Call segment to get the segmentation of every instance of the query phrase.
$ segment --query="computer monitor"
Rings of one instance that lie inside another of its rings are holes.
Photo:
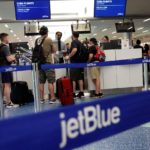
[[[13,54],[17,52],[15,51],[17,51],[19,47],[26,48],[24,49],[29,50],[28,42],[18,42],[14,43],[10,43],[9,45],[11,53],[13,53]]]
[[[117,49],[121,49],[121,40],[119,39],[115,40],[112,40],[109,42],[100,43],[100,45],[104,51],[105,50]]]
[[[127,32],[135,32],[135,29],[134,22],[126,22],[122,23],[118,23],[114,24],[116,25],[116,30],[118,33]]]

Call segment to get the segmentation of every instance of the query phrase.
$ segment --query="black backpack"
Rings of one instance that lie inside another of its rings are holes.
[[[86,45],[85,47],[85,45],[81,43],[80,46],[78,55],[79,63],[84,63],[88,62],[89,56],[89,49],[88,49]]]
[[[45,40],[45,39],[44,37],[42,41],[39,45],[38,42],[38,38],[35,43],[35,47],[33,51],[32,60],[33,63],[44,64],[46,63],[46,59],[43,52],[43,47],[42,46]]]

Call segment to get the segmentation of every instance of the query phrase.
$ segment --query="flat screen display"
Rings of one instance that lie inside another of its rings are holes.
[[[135,32],[135,27],[133,22],[126,22],[122,23],[116,23],[115,26],[116,24],[116,29],[118,33],[125,32]]]
[[[16,20],[32,20],[45,19],[49,19],[51,18],[50,11],[50,0],[15,0],[15,6],[16,16]]]
[[[126,6],[126,0],[95,0],[95,2],[94,6],[95,4],[94,8],[95,6],[94,11],[94,16],[97,17],[123,17],[125,16]]]

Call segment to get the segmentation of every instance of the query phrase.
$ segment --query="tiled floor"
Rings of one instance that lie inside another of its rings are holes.
[[[112,137],[95,143],[91,144],[81,148],[75,149],[78,150],[150,150],[150,124],[146,124],[146,125],[128,131]],[[24,115],[35,112],[34,111],[34,109],[33,104],[30,104],[14,109],[6,109],[5,112],[5,116],[6,118],[23,115]],[[46,104],[42,104],[41,106],[43,110],[53,109],[61,107],[60,106],[60,104],[51,105],[47,102]],[[76,103],[82,103],[84,100],[84,102],[89,101],[90,98],[87,98],[83,100],[77,100]]]

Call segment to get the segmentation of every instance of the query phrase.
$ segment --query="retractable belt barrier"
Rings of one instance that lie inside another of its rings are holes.
[[[101,62],[85,63],[79,63],[63,64],[49,64],[43,65],[40,67],[44,70],[49,69],[54,69],[71,68],[78,68],[80,67],[81,68],[101,66],[100,67],[110,66],[127,65],[147,63],[150,63],[150,60],[148,59],[137,58],[135,59],[131,59],[121,60],[111,61]],[[0,67],[0,72],[12,72],[19,71],[32,70],[32,65],[27,65],[29,66],[8,66]]]
[[[10,72],[23,71],[32,70],[32,66],[30,65],[26,65],[28,66],[4,66],[0,67],[0,72]]]
[[[111,61],[101,62],[85,63],[79,63],[63,64],[49,64],[43,65],[40,67],[44,70],[49,69],[55,69],[70,68],[79,68],[94,67],[99,67],[97,66],[101,67],[110,66],[127,65],[137,64],[146,63],[143,61],[148,61],[148,59],[137,58],[135,59],[131,59],[121,60]]]
[[[111,98],[103,99],[104,100],[97,99],[96,101],[84,103],[77,105],[71,106],[50,111],[12,119],[7,120],[0,122],[0,150],[13,150],[11,149],[19,150],[50,150],[67,149],[69,150],[75,148],[112,136],[150,121],[150,92],[147,91],[128,95]]]
[[[150,121],[150,92],[145,92],[113,98],[110,98],[82,104],[78,105],[71,106],[64,108],[57,109],[52,111],[40,113],[8,120],[0,121],[0,150],[9,150],[13,149],[28,150],[28,149],[45,150],[70,149],[82,146],[105,138],[127,130],[145,123]],[[60,64],[51,64],[41,65],[42,69],[50,69],[73,68],[77,68],[112,66],[126,65],[143,64],[145,65],[145,89],[148,90],[147,81],[147,73],[146,66],[150,61],[149,59],[138,58],[138,59],[119,60],[115,61],[111,61],[96,63],[97,62],[92,63]],[[35,100],[34,104],[35,112],[40,112],[40,105],[38,91],[38,77],[37,73],[38,69],[38,64],[33,64],[29,66],[14,66],[0,67],[0,72],[12,72],[30,70],[32,71],[33,85],[34,94]],[[4,112],[2,99],[1,102],[1,113],[2,119]]]

